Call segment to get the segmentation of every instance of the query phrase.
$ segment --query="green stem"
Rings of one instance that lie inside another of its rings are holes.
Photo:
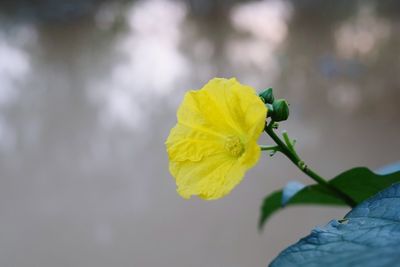
[[[296,151],[294,147],[294,142],[293,144],[291,139],[290,141],[290,139],[287,132],[286,131],[282,131],[282,134],[284,141],[286,144],[289,150],[298,158],[300,157],[298,156]]]
[[[279,146],[272,146],[260,145],[261,150],[264,151],[280,151],[280,150]]]
[[[303,172],[319,184],[329,190],[340,198],[344,200],[350,207],[354,207],[357,203],[349,196],[334,186],[330,184],[323,178],[318,174],[307,166],[300,158],[295,151],[293,147],[289,148],[275,133],[272,128],[273,122],[271,121],[265,129],[265,131],[273,140],[277,145],[279,147],[279,151],[283,153],[287,157]]]

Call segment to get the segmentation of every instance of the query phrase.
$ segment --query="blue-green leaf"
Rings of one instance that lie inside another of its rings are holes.
[[[400,183],[397,183],[360,204],[347,214],[343,220],[333,220],[324,227],[314,229],[311,234],[285,250],[269,265],[272,267],[289,267],[294,266],[298,267],[307,266],[355,267],[400,266]]]

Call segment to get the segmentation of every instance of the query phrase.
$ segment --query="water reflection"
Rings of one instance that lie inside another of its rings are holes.
[[[264,195],[280,187],[292,177],[306,183],[307,179],[280,157],[263,159],[231,196],[218,202],[183,201],[174,193],[175,185],[168,172],[163,142],[175,120],[175,110],[187,89],[199,87],[212,76],[233,76],[260,89],[273,85],[278,96],[290,99],[292,119],[284,126],[297,138],[300,153],[323,174],[329,176],[354,165],[368,165],[373,168],[398,160],[398,150],[400,81],[397,74],[400,70],[398,39],[395,26],[400,18],[381,12],[380,5],[354,4],[343,13],[336,0],[329,20],[313,16],[324,4],[306,6],[297,1],[170,1],[164,0],[136,1],[92,1],[69,17],[65,11],[48,16],[49,9],[44,13],[45,20],[35,19],[15,20],[5,15],[0,17],[0,59],[0,266],[7,266],[243,266],[264,266],[279,250],[308,232],[311,227],[342,215],[345,211],[338,209],[293,209],[274,218],[261,236],[256,230],[259,203]]]
[[[347,58],[356,57],[363,57],[370,56],[375,51],[375,57],[379,46],[383,45],[390,35],[391,28],[389,23],[383,18],[377,16],[375,8],[369,3],[365,3],[360,5],[358,12],[355,17],[350,19],[339,26],[335,33],[336,44],[336,48],[340,56]]]
[[[7,36],[8,33],[0,32],[0,59],[1,57],[0,66],[0,105],[3,106],[8,104],[14,100],[16,100],[18,96],[18,92],[15,83],[18,83],[19,81],[23,81],[30,69],[29,58],[28,53],[21,48],[21,44],[17,42],[19,41],[17,37],[21,34],[18,30],[12,35],[18,35],[16,36]]]
[[[164,96],[172,91],[177,81],[188,74],[189,68],[188,62],[179,50],[182,24],[187,12],[184,4],[179,2],[153,0],[141,2],[131,7],[126,14],[126,18],[129,27],[122,38],[116,40],[115,47],[121,58],[120,62],[112,66],[109,77],[96,81],[91,90],[94,99],[101,99],[102,121],[106,123],[121,123],[126,126],[135,129],[143,128],[146,122],[149,107],[147,103],[152,99]]]
[[[361,103],[362,97],[359,87],[353,84],[349,83],[338,83],[335,87],[330,90],[328,94],[328,101],[341,112],[350,113],[356,111]]]
[[[21,89],[24,85],[31,70],[30,54],[25,50],[36,42],[36,32],[34,27],[30,25],[18,24],[10,29],[6,27],[0,30],[0,114],[0,151],[3,150],[10,152],[15,149],[17,142],[17,133],[13,126],[14,122],[10,121],[7,115],[7,111],[22,97],[23,92]]]
[[[259,39],[263,39],[278,46],[286,38],[288,31],[288,23],[292,13],[292,6],[289,1],[275,0],[273,1],[266,1],[248,2],[234,6],[231,13],[231,21],[236,29],[249,32]]]
[[[279,55],[278,49],[282,47],[287,36],[288,30],[288,25],[292,12],[290,3],[285,1],[275,0],[277,1],[266,1],[248,2],[237,5],[233,7],[230,18],[234,28],[240,33],[248,33],[244,35],[236,37],[227,44],[227,52],[226,56],[234,66],[254,71],[254,79],[245,82],[257,83],[257,77],[262,73],[264,77],[269,83],[273,83],[280,73],[280,65],[278,61]]]

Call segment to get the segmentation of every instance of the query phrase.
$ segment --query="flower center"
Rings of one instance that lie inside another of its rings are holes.
[[[230,136],[225,139],[225,149],[233,156],[237,157],[241,155],[244,151],[244,146],[240,140],[237,136]]]

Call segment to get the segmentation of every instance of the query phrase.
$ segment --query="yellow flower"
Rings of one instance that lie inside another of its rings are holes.
[[[188,198],[192,195],[197,195],[201,198],[208,200],[220,198],[229,193],[242,179],[246,171],[257,163],[260,155],[260,147],[256,144],[265,124],[267,109],[253,88],[241,84],[234,78],[229,79],[213,78],[200,90],[187,92],[177,112],[177,124],[171,131],[166,143],[170,162],[169,166],[171,174],[175,177],[178,193],[184,198]]]

